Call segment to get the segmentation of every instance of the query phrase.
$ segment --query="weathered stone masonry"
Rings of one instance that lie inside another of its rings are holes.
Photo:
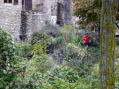
[[[0,28],[1,28],[8,31],[12,34],[13,39],[18,40],[17,37],[18,39],[18,34],[20,29],[21,19],[21,5],[19,0],[19,5],[13,5],[10,3],[4,3],[4,0],[1,0],[0,3]]]
[[[38,31],[42,29],[43,26],[45,26],[45,23],[48,22],[52,24],[56,25],[56,21],[59,25],[61,25],[65,22],[64,21],[65,18],[69,20],[69,17],[66,15],[70,13],[69,11],[68,12],[64,14],[63,9],[64,11],[64,5],[63,7],[64,0],[1,0],[0,3],[0,28],[1,28],[8,31],[12,34],[13,39],[18,40],[25,40],[30,38],[33,33]],[[71,10],[70,9],[66,9],[65,7],[65,10]],[[71,0],[67,0],[69,1]],[[70,8],[69,6],[68,8]]]

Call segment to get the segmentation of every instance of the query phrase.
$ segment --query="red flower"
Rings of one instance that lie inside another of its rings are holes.
[[[83,36],[83,44],[88,45],[90,42],[90,37],[88,35],[84,35],[86,36]]]

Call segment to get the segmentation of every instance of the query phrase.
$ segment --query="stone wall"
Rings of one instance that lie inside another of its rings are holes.
[[[17,5],[13,5],[11,2],[10,4],[2,2],[5,0],[1,0],[0,3],[0,28],[1,28],[8,31],[12,34],[13,39],[18,40],[19,40],[19,36],[21,35],[21,13],[22,9],[21,0],[19,0],[19,4]],[[44,8],[45,8],[43,12],[36,11],[35,8],[37,5],[38,4],[43,3],[43,0],[33,0],[32,3],[33,1],[32,5],[33,3],[33,9],[32,11],[26,12],[27,16],[27,27],[26,31],[28,36],[28,39],[31,35],[33,33],[40,30],[44,26],[47,21],[55,22],[53,21],[55,21],[54,18],[55,20],[54,16],[52,19],[51,17],[51,4],[55,4],[54,3],[55,0],[54,1],[52,0],[46,0],[46,1],[44,0]]]
[[[6,4],[1,4],[0,7],[0,28],[1,28],[8,31],[12,34],[13,39],[18,40],[19,33],[20,29],[21,19],[21,5]]]
[[[27,11],[26,12],[27,17],[26,24],[27,25],[25,30],[24,32],[26,32],[27,38],[30,38],[33,33],[39,31],[44,27],[47,22],[52,23],[50,24],[56,25],[57,15],[57,2],[63,3],[63,0],[32,0],[33,8],[33,10]],[[21,15],[22,9],[21,0],[19,0],[19,4],[17,5],[10,4],[6,4],[2,2],[4,0],[0,1],[0,28],[4,29],[8,31],[12,34],[13,39],[18,40],[19,40],[19,36],[22,34],[21,29],[22,23],[21,25],[22,20]],[[38,4],[41,4],[39,3],[44,3],[44,11],[42,12],[40,11],[36,8]],[[23,32],[23,29],[22,30]]]
[[[28,28],[27,34],[27,38],[30,39],[32,34],[35,32],[37,32],[41,30],[42,30],[42,29],[46,24],[47,22],[53,25],[56,25],[56,7],[53,9],[54,14],[52,16],[52,8],[54,5],[55,7],[57,3],[57,0],[47,0],[45,1],[44,2],[44,7],[45,7],[43,12],[40,12],[36,10],[31,11],[27,13],[28,20],[27,23],[27,30]],[[36,5],[34,4],[35,2],[35,0],[34,0],[34,3],[32,4]],[[39,3],[41,3],[40,1]]]
[[[48,18],[47,17],[44,13],[36,12],[28,12],[27,15],[28,18],[27,23],[27,30],[28,28],[27,34],[27,38],[30,39],[32,34],[35,32],[39,32],[42,28],[43,26],[44,28],[46,21],[47,23]]]
[[[44,1],[46,0],[32,0],[33,11],[34,10],[39,8],[37,7],[39,7],[46,2]]]

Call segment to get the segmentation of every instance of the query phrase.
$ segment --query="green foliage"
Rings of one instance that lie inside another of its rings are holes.
[[[64,67],[56,68],[52,73],[52,75],[51,73],[47,82],[49,82],[44,84],[43,82],[43,87],[40,89],[46,89],[48,88],[44,88],[47,86],[50,86],[51,88],[49,89],[98,89],[99,87],[98,83],[99,83],[98,79],[92,76],[87,76],[86,78],[84,77],[80,77],[78,73],[78,72],[73,69],[69,67],[63,66]],[[45,87],[44,86],[45,84]]]
[[[14,85],[12,89],[27,89],[31,88],[29,89],[35,89],[33,88],[37,89],[37,88],[39,89],[39,85],[41,85],[43,81],[44,82],[47,78],[47,72],[50,71],[50,70],[53,66],[53,62],[52,58],[46,55],[39,56],[35,55],[34,56],[30,61],[28,61],[22,60],[19,65],[19,62],[16,66],[22,69],[23,70],[18,73],[16,78],[15,81]]]
[[[31,72],[29,73],[29,72],[26,74],[27,76],[23,78],[21,82],[22,82],[22,88],[18,88],[21,89],[29,89],[30,86],[31,89],[35,89],[33,88],[38,89],[36,88],[41,89],[98,89],[99,86],[98,83],[99,82],[98,79],[92,76],[88,76],[85,78],[86,77],[81,77],[77,74],[79,73],[77,72],[71,68],[65,67],[66,66],[58,68],[57,68],[52,71],[53,72],[48,73],[44,73],[42,74],[39,72],[38,71],[36,72],[33,71],[32,73]],[[28,74],[32,74],[34,74],[31,76],[32,75],[28,76]]]
[[[0,82],[1,80],[0,85],[0,89],[5,89],[5,87],[9,86],[12,80],[13,82],[15,75],[16,74],[12,71],[14,70],[12,67],[11,63],[13,62],[15,53],[14,50],[15,50],[15,46],[13,42],[10,34],[0,29]]]
[[[35,55],[39,55],[46,54],[46,45],[44,45],[40,43],[36,44],[34,44],[32,50],[33,48],[33,52]]]
[[[60,46],[65,45],[64,41],[65,43],[63,36],[62,35],[58,37],[53,39],[52,42],[52,44],[55,45],[53,46],[57,48],[58,47],[62,47]]]
[[[63,37],[65,42],[67,43],[71,42],[73,38],[75,33],[76,33],[76,29],[71,25],[64,25],[60,32],[61,32],[61,33]]]
[[[75,70],[79,71],[79,75],[81,76],[85,76],[90,75],[90,70],[91,72],[92,67],[94,64],[99,62],[98,56],[99,58],[99,49],[94,47],[89,47],[81,46],[80,44],[80,46],[70,43],[68,44],[67,45],[65,51],[65,59],[68,65],[72,68],[77,69]]]
[[[14,52],[14,47],[12,39],[9,33],[6,32],[0,29],[0,59],[5,61],[13,58]]]
[[[29,55],[32,54],[32,45],[28,43],[24,42],[26,43],[17,43],[15,44],[16,48],[15,46],[15,51],[16,55],[21,57],[28,58]]]
[[[91,22],[99,22],[99,17],[100,19],[99,15],[100,16],[101,2],[101,0],[94,0],[93,4],[83,8],[79,8],[81,9],[75,11],[75,15],[77,16],[81,16],[81,17],[85,18],[83,22],[85,23],[79,23],[81,24],[85,24],[85,25]]]
[[[31,41],[31,44],[27,43],[12,43],[11,39],[6,38],[3,40],[8,40],[6,41],[2,41],[3,39],[4,38],[0,38],[0,41],[4,42],[5,43],[0,43],[1,44],[4,46],[2,46],[0,45],[1,49],[5,48],[5,50],[9,50],[7,52],[12,49],[13,52],[11,56],[7,55],[12,59],[12,55],[13,57],[14,56],[13,62],[9,64],[5,63],[6,67],[6,69],[2,68],[1,70],[0,68],[0,89],[99,89],[99,65],[96,63],[98,62],[99,50],[97,47],[89,47],[83,46],[81,45],[82,39],[80,36],[76,36],[76,34],[74,34],[78,31],[73,27],[70,25],[65,25],[61,30],[61,35],[55,38],[51,38],[45,34],[41,35],[43,33],[37,33],[37,35],[34,35]],[[47,55],[48,47],[52,47],[53,45],[53,50],[55,49],[56,50],[62,48],[64,52],[62,53],[65,57],[64,64],[59,64],[55,62],[57,61],[53,59],[50,54]],[[29,59],[27,54],[29,54],[29,53],[33,54],[31,58]],[[119,84],[119,83],[118,79],[117,80],[116,85],[118,88]],[[4,31],[0,36],[5,36],[5,35]],[[4,62],[5,61],[1,60],[0,64]],[[0,53],[0,55],[1,59],[2,57]],[[117,66],[117,71],[118,69],[118,64]],[[8,47],[2,47],[6,46]]]
[[[34,73],[39,72],[43,73],[48,71],[48,69],[49,71],[52,66],[53,62],[52,58],[46,55],[39,56],[35,55],[29,62],[28,64],[29,64],[26,69],[26,73],[27,72],[30,74]]]
[[[81,46],[83,43],[82,37],[77,35],[78,36],[74,36],[72,44],[73,43],[76,45]]]
[[[83,18],[85,18],[80,21],[79,22],[80,25],[85,26],[89,23],[91,22],[95,22],[99,23],[101,14],[101,10],[102,2],[101,0],[93,0],[95,1],[92,0],[93,3],[92,4],[85,7],[85,6],[79,9],[77,9],[74,11],[74,15],[79,16]],[[119,20],[119,8],[118,10],[119,7],[118,0],[114,0],[113,4],[112,8],[113,6],[112,10],[113,8],[113,17],[116,19],[114,20]],[[80,4],[80,1],[76,1],[78,2],[75,2],[77,7],[75,8],[77,8],[81,5],[77,5]]]
[[[32,37],[31,41],[32,47],[32,52],[37,55],[47,54],[47,48],[51,45],[52,41],[52,38],[47,35],[44,33],[36,32],[38,33],[35,33]]]
[[[0,69],[0,82],[1,80],[0,85],[0,89],[5,89],[6,86],[9,86],[10,82],[13,81],[15,76],[14,73],[10,73],[10,71],[6,70]]]
[[[45,45],[49,44],[51,40],[49,36],[44,33],[43,33],[38,32],[34,33],[31,40],[31,44],[33,45],[37,43],[41,43]]]

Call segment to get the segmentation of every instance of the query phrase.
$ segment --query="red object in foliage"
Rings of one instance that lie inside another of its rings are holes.
[[[90,37],[88,35],[84,35],[86,36],[83,36],[83,44],[88,45],[89,45],[90,41]]]

